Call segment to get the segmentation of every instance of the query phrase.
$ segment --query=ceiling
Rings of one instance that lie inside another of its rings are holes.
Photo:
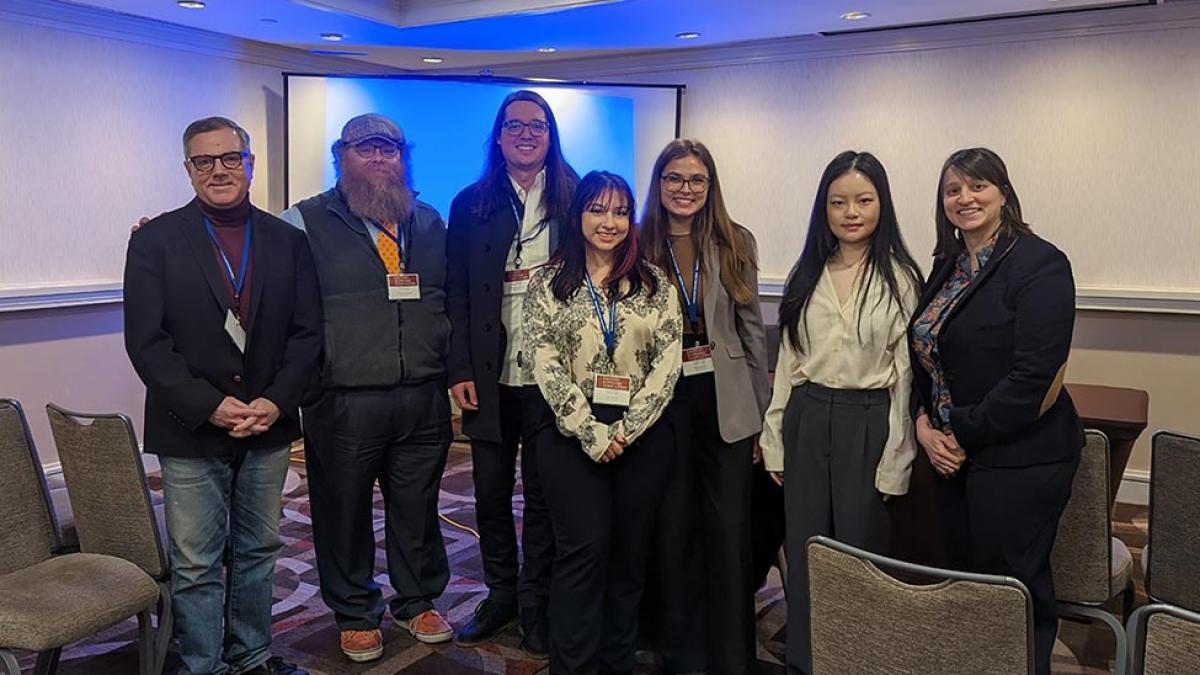
[[[206,0],[204,9],[184,9],[174,0],[70,0],[79,4],[248,39],[308,50],[350,52],[345,56],[408,70],[465,68],[655,50],[693,48],[789,37],[1143,4],[1154,4],[1154,0],[766,0],[474,0]],[[843,18],[849,11],[869,14],[858,21]],[[326,41],[321,34],[341,34],[340,41]],[[699,38],[681,39],[678,33],[699,32]],[[443,58],[443,62],[425,63],[422,58]]]

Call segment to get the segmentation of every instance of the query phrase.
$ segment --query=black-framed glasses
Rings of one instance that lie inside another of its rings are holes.
[[[510,136],[520,136],[527,127],[533,136],[543,136],[548,132],[549,126],[545,121],[539,120],[533,120],[529,122],[525,122],[518,120],[507,120],[501,125],[503,130]]]
[[[243,165],[244,159],[250,156],[248,152],[242,151],[240,152],[230,152],[219,155],[196,154],[188,158],[188,162],[193,166],[195,170],[201,173],[206,173],[213,170],[216,161],[220,161],[223,167],[229,170],[234,170],[239,168]]]
[[[385,158],[392,158],[398,155],[400,151],[400,146],[392,142],[380,139],[369,139],[353,145],[352,148],[358,156],[364,159],[369,159],[377,152]]]
[[[698,174],[686,177],[676,173],[668,173],[660,177],[663,185],[669,192],[678,192],[687,184],[693,192],[703,192],[707,190],[710,184],[710,179],[706,176]]]

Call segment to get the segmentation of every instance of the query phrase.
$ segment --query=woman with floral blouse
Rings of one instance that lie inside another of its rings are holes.
[[[626,180],[607,172],[591,172],[581,180],[570,208],[559,251],[530,279],[522,316],[531,358],[525,362],[552,411],[557,424],[544,430],[538,461],[555,536],[556,551],[551,582],[550,647],[551,673],[627,672],[633,670],[639,606],[651,526],[661,488],[671,470],[671,438],[665,424],[657,424],[670,399],[680,370],[682,322],[674,288],[663,272],[643,259],[632,219],[634,199]]]

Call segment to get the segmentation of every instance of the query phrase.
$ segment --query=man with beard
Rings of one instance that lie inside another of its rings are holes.
[[[389,602],[394,621],[423,643],[445,642],[451,638],[451,627],[432,605],[448,585],[449,569],[437,515],[438,492],[452,434],[444,364],[451,330],[445,311],[445,225],[433,207],[416,200],[410,185],[409,147],[399,126],[384,116],[369,113],[349,120],[331,149],[338,180],[334,188],[297,204],[283,214],[284,219],[305,230],[315,262],[324,312],[324,358],[319,399],[304,408],[305,444],[315,548],[323,600],[334,611],[343,653],[355,663],[377,659],[384,653],[380,625],[385,603],[374,577],[373,489],[377,480],[385,502],[385,538],[389,579],[396,595]]]
[[[481,179],[460,192],[452,203],[449,224],[448,308],[453,326],[449,367],[452,394],[464,412],[464,431],[471,439],[477,518],[484,575],[489,594],[455,638],[460,645],[470,646],[492,639],[520,615],[524,650],[532,656],[546,658],[548,650],[547,610],[551,568],[554,557],[554,537],[537,469],[535,440],[540,429],[555,424],[534,380],[522,374],[521,362],[529,357],[522,344],[521,315],[525,289],[531,270],[546,263],[554,249],[579,177],[562,155],[556,122],[548,103],[534,91],[514,91],[500,105],[491,132],[487,161]],[[518,575],[518,552],[512,509],[515,463],[520,445],[524,506],[522,540],[525,564]]]

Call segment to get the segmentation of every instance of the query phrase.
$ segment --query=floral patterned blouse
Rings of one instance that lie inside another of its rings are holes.
[[[590,294],[583,283],[567,302],[560,302],[552,293],[551,282],[558,267],[548,265],[536,271],[530,279],[523,310],[526,349],[533,357],[524,361],[525,374],[532,376],[555,415],[558,429],[566,436],[578,438],[584,451],[596,462],[602,457],[614,436],[621,434],[631,443],[659,419],[672,396],[681,365],[682,320],[674,284],[655,265],[650,267],[658,283],[658,291],[650,298],[645,290],[617,302],[616,348],[610,360]],[[593,374],[611,374],[631,377],[630,404],[621,419],[609,425],[598,421],[592,412]]]
[[[976,271],[971,270],[970,253],[964,248],[956,260],[954,271],[918,318],[914,322],[911,333],[915,353],[919,363],[930,375],[933,383],[932,399],[935,411],[925,411],[936,428],[948,429],[953,404],[946,378],[941,366],[938,344],[938,339],[945,321],[966,289],[991,256],[998,238],[994,235],[976,254],[978,265]]]

